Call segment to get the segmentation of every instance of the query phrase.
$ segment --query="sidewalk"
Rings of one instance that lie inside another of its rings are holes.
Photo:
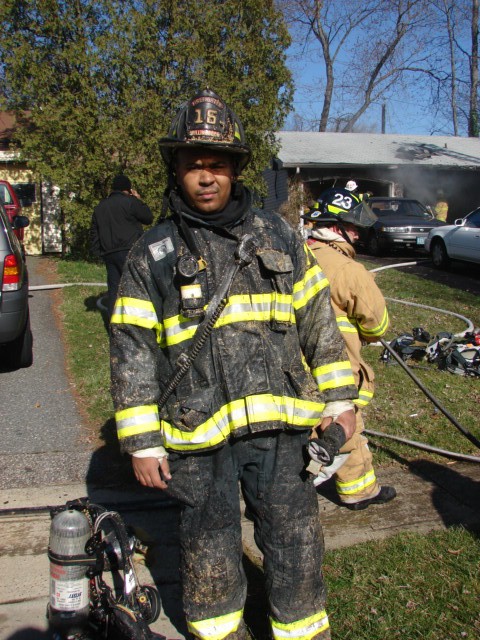
[[[411,469],[392,467],[379,471],[381,483],[396,485],[398,497],[387,505],[371,507],[362,512],[353,512],[337,505],[330,484],[318,498],[327,551],[369,541],[383,539],[403,531],[425,533],[455,525],[462,525],[470,529],[480,530],[480,466],[472,463],[451,463],[439,464],[419,460]],[[31,515],[20,513],[0,516],[0,574],[2,578],[0,589],[0,640],[41,640],[47,627],[45,614],[48,597],[48,559],[46,554],[50,523],[48,512],[37,512]],[[185,629],[181,609],[178,567],[179,551],[176,536],[178,510],[167,504],[163,507],[157,499],[149,510],[121,510],[126,523],[134,526],[141,537],[149,541],[148,568],[143,564],[137,565],[140,582],[144,584],[156,583],[162,597],[162,612],[160,618],[151,626],[152,630],[171,639],[184,639]],[[139,492],[133,490],[120,492],[113,489],[95,489],[81,484],[37,489],[15,489],[0,493],[1,510],[62,505],[68,500],[88,495],[92,501],[106,506],[129,505],[139,501]],[[242,523],[245,554],[254,566],[261,562],[261,554],[253,541],[253,524],[244,518]],[[140,499],[145,503],[149,495],[142,495]]]

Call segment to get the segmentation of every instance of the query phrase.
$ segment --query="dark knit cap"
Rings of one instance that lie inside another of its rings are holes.
[[[130,179],[126,176],[121,174],[114,177],[112,184],[112,190],[117,191],[131,191],[131,183]]]

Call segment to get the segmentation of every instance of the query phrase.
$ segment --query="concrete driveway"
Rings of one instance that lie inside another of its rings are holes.
[[[0,477],[0,488],[5,489],[13,487],[44,486],[48,484],[61,484],[77,480],[83,480],[92,454],[81,442],[82,418],[72,395],[72,388],[66,374],[64,350],[53,311],[54,295],[52,291],[30,291],[31,324],[34,341],[34,362],[30,368],[9,371],[0,368],[0,421],[2,432],[0,451],[0,463],[2,470]],[[42,258],[28,257],[30,285],[46,284],[46,278],[41,273]]]

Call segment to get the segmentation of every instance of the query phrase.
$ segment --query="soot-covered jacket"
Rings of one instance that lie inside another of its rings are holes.
[[[184,317],[181,312],[181,280],[176,267],[178,257],[188,251],[174,221],[166,220],[144,234],[131,251],[119,289],[119,295],[111,321],[111,358],[112,390],[119,440],[123,451],[132,452],[161,445],[185,453],[202,451],[220,446],[230,437],[270,429],[308,429],[319,423],[325,402],[358,397],[353,375],[331,306],[328,282],[308,248],[279,215],[250,209],[245,222],[232,230],[240,238],[247,223],[258,244],[255,260],[239,271],[231,287],[226,306],[190,369],[159,414],[158,401],[174,371],[179,355],[189,349],[201,319]],[[232,260],[238,242],[212,227],[198,226],[192,229],[197,246],[206,266],[197,277],[205,302],[209,301]]]

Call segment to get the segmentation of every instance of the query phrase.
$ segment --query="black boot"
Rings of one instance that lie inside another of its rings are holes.
[[[390,486],[382,486],[379,493],[375,497],[368,499],[363,500],[355,503],[344,503],[344,506],[351,510],[362,510],[367,509],[369,505],[374,504],[383,504],[388,502],[395,498],[397,494],[395,488]]]

